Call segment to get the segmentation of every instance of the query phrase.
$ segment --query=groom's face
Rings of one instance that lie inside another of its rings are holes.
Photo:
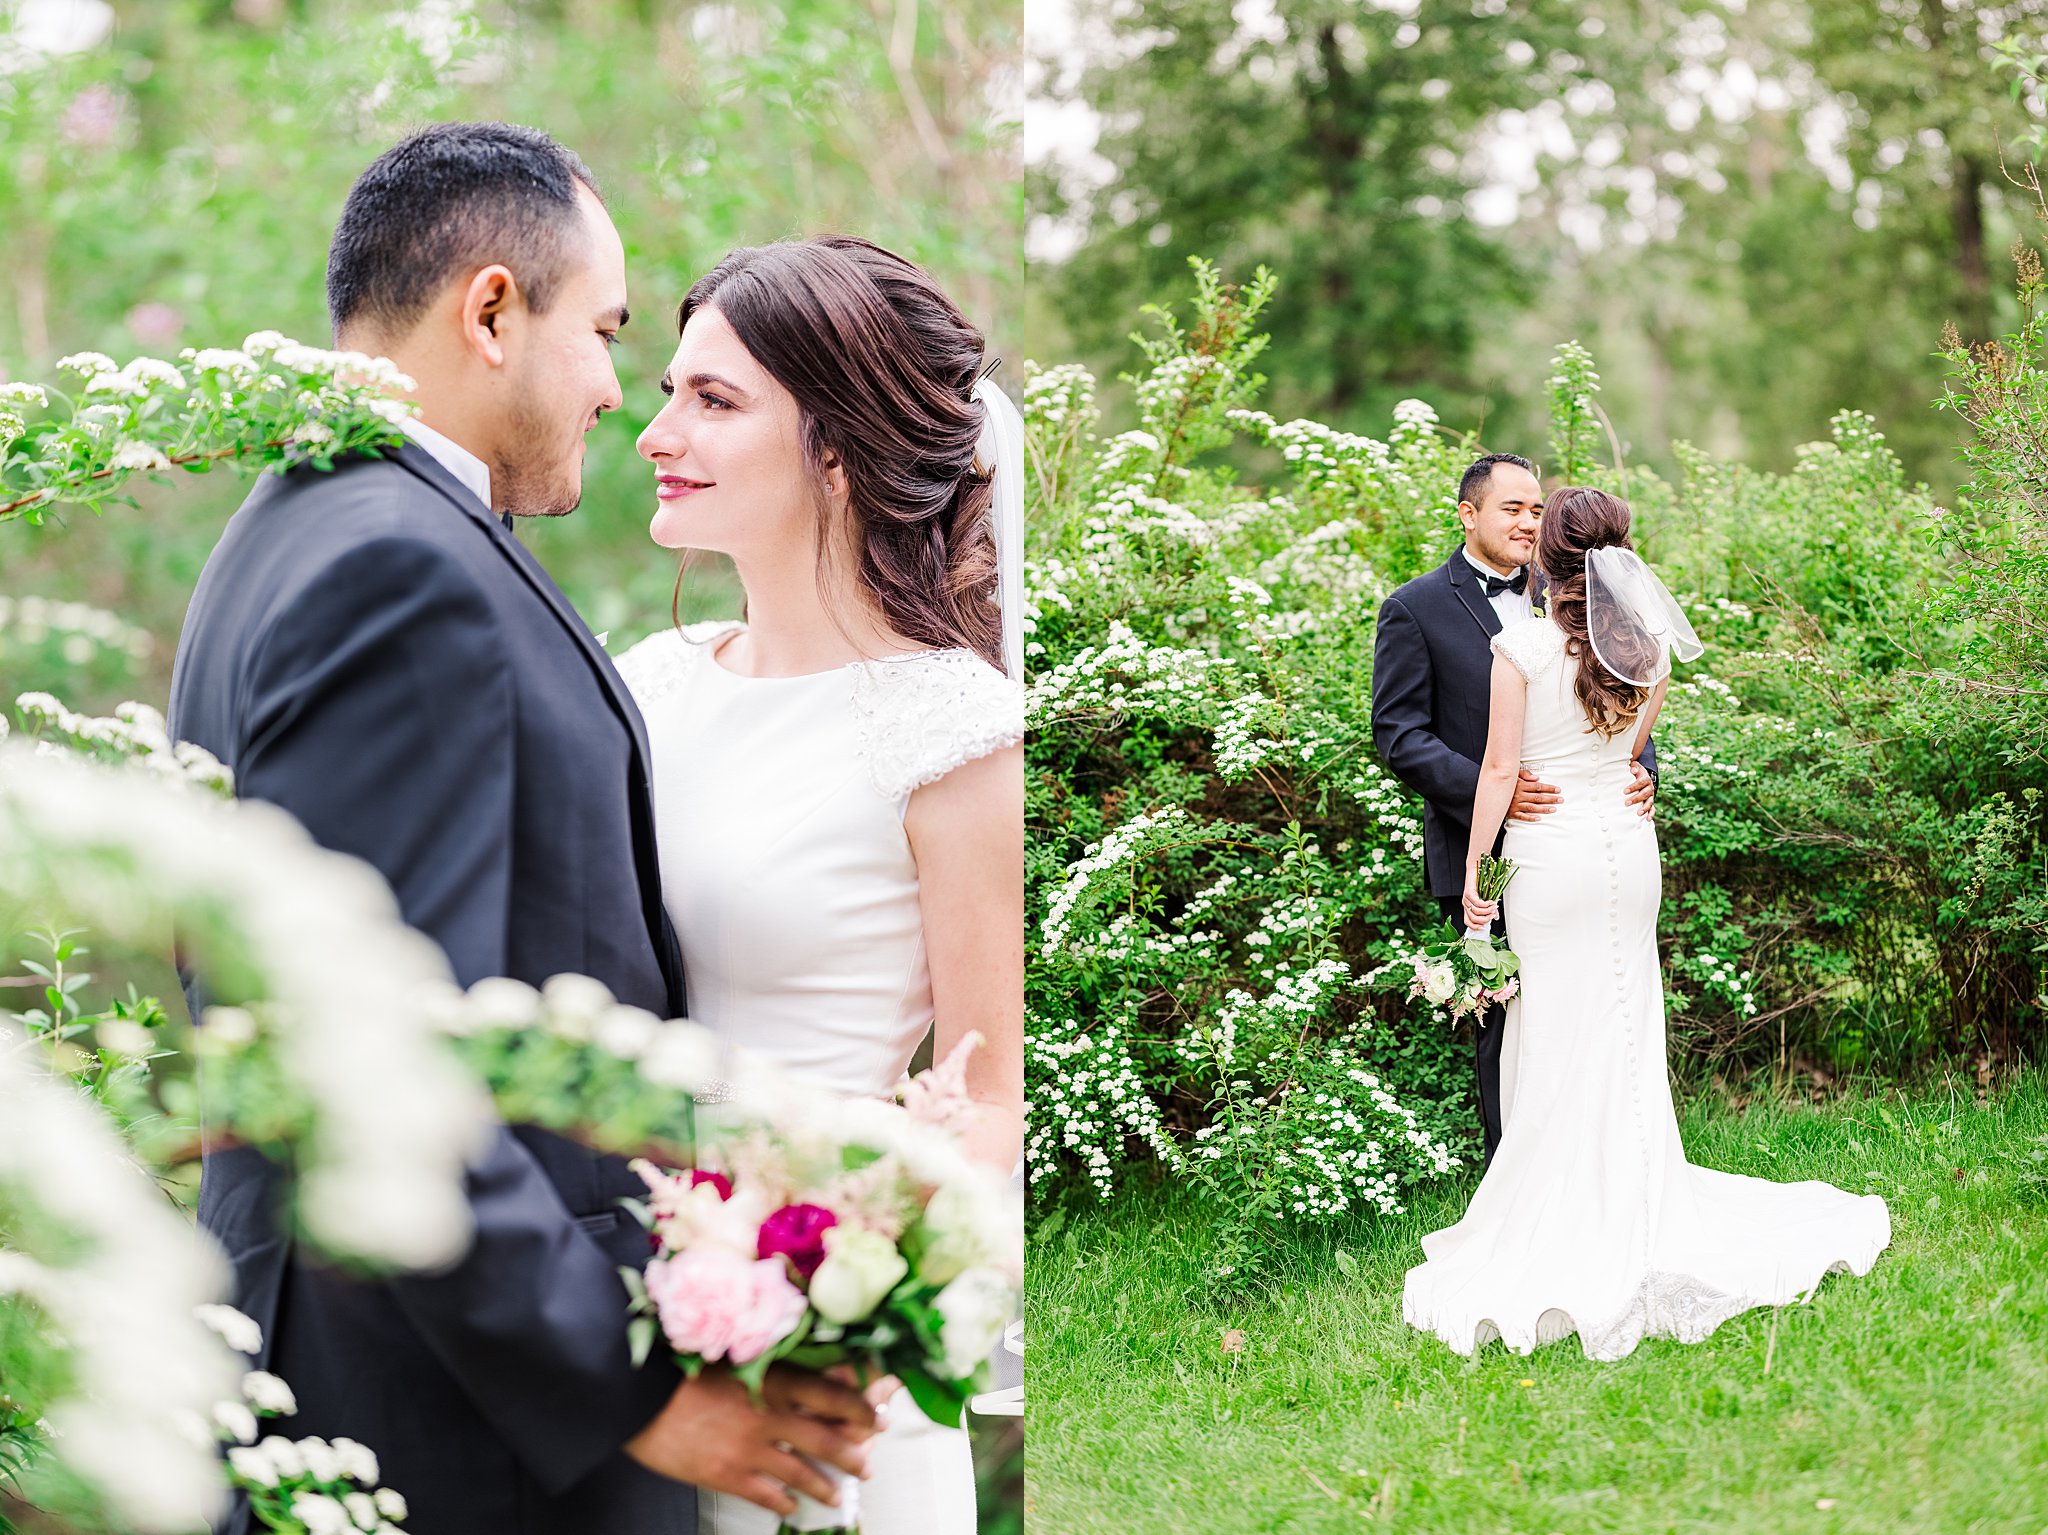
[[[1477,557],[1504,573],[1531,563],[1543,508],[1541,486],[1535,475],[1511,463],[1494,464],[1477,503],[1461,502],[1459,509],[1469,548]]]
[[[505,430],[493,460],[493,490],[500,509],[518,515],[562,515],[580,503],[586,436],[604,412],[622,404],[611,348],[627,316],[623,247],[603,205],[585,188],[578,188],[585,238],[543,314],[523,313],[516,349],[508,335]]]

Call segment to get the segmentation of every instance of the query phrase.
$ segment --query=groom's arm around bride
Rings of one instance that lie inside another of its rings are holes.
[[[1511,454],[1488,454],[1471,465],[1460,480],[1458,514],[1465,538],[1442,565],[1405,583],[1386,598],[1377,621],[1372,682],[1372,727],[1376,748],[1392,775],[1424,799],[1425,884],[1445,917],[1461,926],[1465,857],[1487,741],[1493,664],[1492,638],[1510,623],[1528,620],[1538,608],[1543,578],[1532,562],[1543,509],[1542,489],[1529,461]],[[1475,1053],[1482,1127],[1489,1160],[1501,1134],[1498,1082],[1504,1011],[1497,1004],[1475,1022]],[[1525,769],[1518,773],[1506,820],[1533,821],[1560,808],[1560,791]],[[1646,750],[1628,798],[1647,816],[1653,793],[1654,750]]]

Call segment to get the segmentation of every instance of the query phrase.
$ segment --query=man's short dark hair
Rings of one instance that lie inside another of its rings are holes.
[[[1495,466],[1505,462],[1535,474],[1535,466],[1529,459],[1510,453],[1495,453],[1480,457],[1465,470],[1461,478],[1458,498],[1461,503],[1469,502],[1476,508],[1482,505],[1484,496]]]
[[[377,158],[353,184],[331,242],[327,270],[328,307],[334,331],[363,321],[394,337],[408,333],[446,283],[462,273],[501,263],[513,271],[529,309],[544,313],[583,236],[575,187],[597,188],[591,172],[575,154],[537,130],[501,122],[439,123],[415,132]]]

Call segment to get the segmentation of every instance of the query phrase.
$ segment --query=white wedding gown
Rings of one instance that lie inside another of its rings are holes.
[[[1561,808],[1534,823],[1509,822],[1503,855],[1519,865],[1504,898],[1508,944],[1521,959],[1521,992],[1507,1007],[1501,1073],[1503,1140],[1461,1221],[1421,1239],[1426,1261],[1406,1274],[1404,1317],[1467,1356],[1494,1337],[1519,1354],[1575,1331],[1587,1358],[1619,1360],[1649,1336],[1698,1343],[1736,1313],[1806,1297],[1830,1270],[1867,1272],[1891,1238],[1884,1201],[1814,1181],[1784,1184],[1689,1165],[1681,1143],[1666,1070],[1664,1006],[1656,938],[1662,876],[1654,828],[1624,801],[1634,729],[1606,738],[1592,732],[1574,689],[1577,666],[1555,624],[1541,617],[1509,626],[1492,643],[1528,681],[1522,764],[1561,791]]]
[[[618,666],[646,720],[652,756],[652,798],[666,904],[682,947],[692,1020],[779,1063],[801,1080],[849,1094],[888,1095],[899,1083],[934,1020],[916,868],[902,823],[911,793],[954,769],[1023,739],[1020,687],[968,650],[930,651],[795,677],[749,678],[721,666],[713,654],[739,624],[709,623],[656,633],[619,657]],[[966,1432],[932,1424],[902,1391],[888,1405],[888,1427],[869,1444],[871,1475],[859,1490],[864,1535],[971,1535],[976,1526],[973,1470]],[[771,1535],[776,1516],[736,1498],[708,1492],[701,1500],[701,1535]]]

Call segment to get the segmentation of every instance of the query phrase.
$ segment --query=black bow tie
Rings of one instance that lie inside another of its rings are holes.
[[[1527,567],[1523,567],[1511,577],[1500,577],[1482,573],[1482,581],[1486,591],[1486,595],[1491,598],[1509,590],[1520,595],[1526,591],[1528,579]]]

